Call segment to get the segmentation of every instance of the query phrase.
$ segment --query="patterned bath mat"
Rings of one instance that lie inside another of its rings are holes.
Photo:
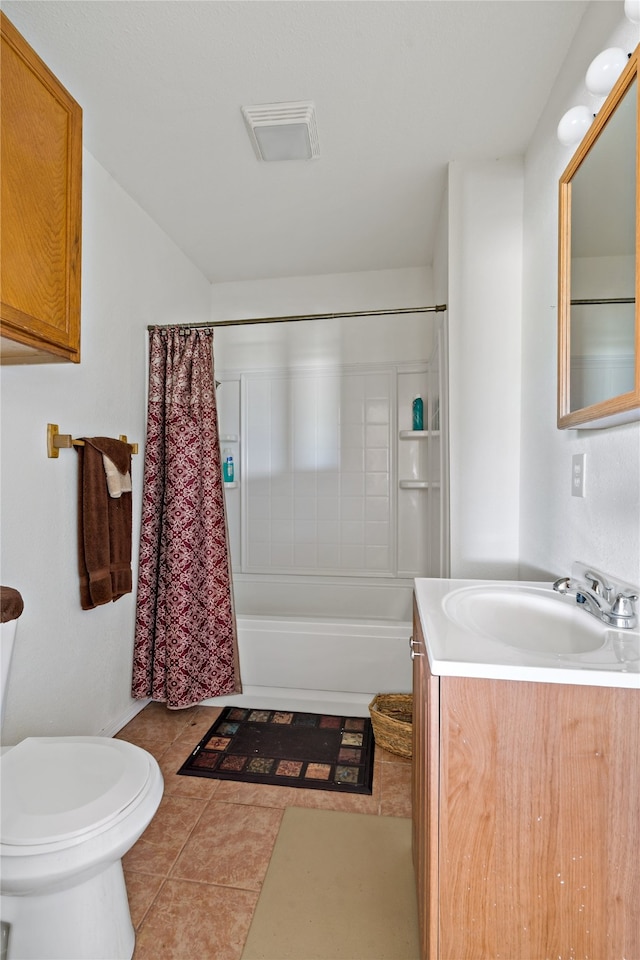
[[[179,770],[179,774],[247,782],[366,794],[372,794],[374,742],[370,718],[230,707],[225,707],[222,713]]]

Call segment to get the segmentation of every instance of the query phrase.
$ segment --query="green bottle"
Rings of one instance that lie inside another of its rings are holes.
[[[418,431],[422,431],[424,428],[424,407],[422,398],[417,395],[413,401],[413,430]]]

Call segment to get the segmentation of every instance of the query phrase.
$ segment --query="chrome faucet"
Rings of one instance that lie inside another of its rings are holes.
[[[628,583],[611,581],[601,573],[593,570],[583,564],[576,562],[572,568],[573,577],[562,577],[554,582],[553,589],[563,595],[574,595],[577,603],[584,606],[586,610],[604,623],[619,629],[634,629],[638,624],[637,610],[635,605],[638,600],[636,589]]]

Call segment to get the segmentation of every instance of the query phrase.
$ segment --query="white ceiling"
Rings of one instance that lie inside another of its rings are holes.
[[[212,282],[422,266],[430,262],[448,161],[523,154],[587,4],[581,0],[195,0],[3,0],[2,9],[83,107],[85,146]],[[319,160],[267,163],[256,160],[240,112],[241,105],[298,100],[315,101],[320,145]]]

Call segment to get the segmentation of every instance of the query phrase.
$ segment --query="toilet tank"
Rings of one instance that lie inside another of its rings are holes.
[[[4,718],[5,699],[18,622],[18,618],[22,612],[23,604],[20,594],[12,588],[0,587],[0,611],[1,615],[0,630],[0,721]]]
[[[15,638],[18,621],[19,620],[15,619],[7,622],[0,623],[0,671],[1,675],[0,694],[0,719],[4,719],[4,713],[5,697]]]

